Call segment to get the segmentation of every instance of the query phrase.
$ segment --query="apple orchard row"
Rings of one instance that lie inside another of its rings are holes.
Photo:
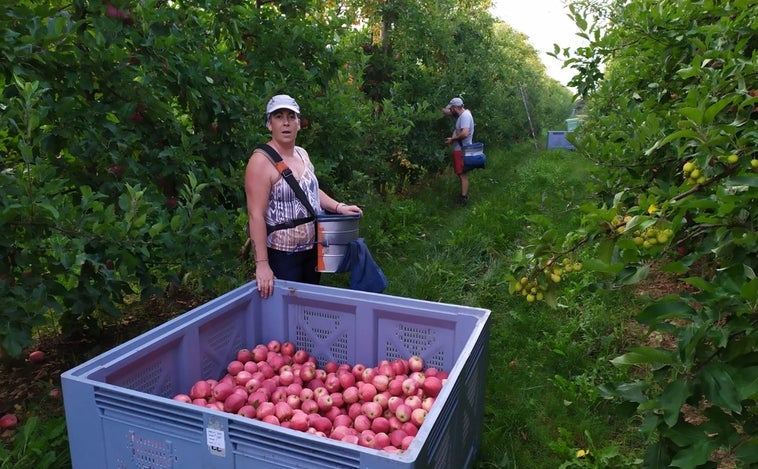
[[[251,349],[241,349],[227,367],[225,376],[220,379],[203,379],[195,382],[188,393],[174,396],[175,400],[256,419],[267,423],[349,443],[396,453],[404,452],[418,432],[448,376],[445,371],[427,367],[420,356],[381,361],[372,367],[361,364],[341,364],[331,361],[319,367],[315,358],[306,351],[295,347],[293,343],[273,340],[266,344],[259,344]]]

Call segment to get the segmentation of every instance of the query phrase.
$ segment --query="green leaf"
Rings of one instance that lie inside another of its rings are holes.
[[[758,400],[758,366],[753,366],[751,367],[741,368],[734,376],[735,385],[738,390],[740,400],[745,400],[749,399],[754,400]]]
[[[732,411],[739,414],[742,410],[739,393],[734,381],[726,368],[724,364],[713,363],[703,368],[701,373],[701,377],[705,390],[704,397],[714,404]]]
[[[644,324],[651,324],[665,319],[690,317],[696,314],[696,311],[686,303],[679,301],[666,301],[653,304],[647,307],[637,316],[637,320]]]
[[[669,467],[678,467],[688,469],[699,467],[707,462],[709,454],[719,446],[715,441],[699,441],[699,442],[689,447],[683,448],[678,451],[672,461]]]
[[[720,100],[708,107],[708,108],[703,115],[703,123],[707,125],[712,124],[716,116],[727,106],[732,102],[732,98],[726,98]]]
[[[680,113],[686,118],[696,124],[700,126],[703,122],[704,113],[701,109],[694,107],[688,107],[680,109]]]
[[[684,377],[680,376],[676,380],[669,384],[660,396],[660,404],[663,411],[664,421],[669,427],[673,427],[677,423],[680,413],[681,407],[692,393],[692,387],[685,381]]]
[[[654,364],[674,365],[679,363],[674,352],[650,347],[633,347],[630,351],[610,361],[615,365],[619,367],[635,365]]]

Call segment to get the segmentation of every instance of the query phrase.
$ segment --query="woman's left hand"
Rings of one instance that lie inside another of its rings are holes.
[[[362,210],[359,206],[355,205],[344,205],[344,204],[340,206],[340,214],[345,215],[358,215],[362,216],[363,215],[363,211]]]

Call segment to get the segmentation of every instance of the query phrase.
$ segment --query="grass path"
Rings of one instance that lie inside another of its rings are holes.
[[[452,173],[429,180],[413,197],[368,206],[360,231],[389,280],[387,294],[487,308],[493,311],[483,440],[477,466],[483,468],[555,468],[574,457],[578,448],[620,447],[625,452],[638,445],[620,410],[599,398],[596,384],[619,377],[609,362],[624,341],[623,326],[630,314],[627,296],[591,294],[568,279],[557,310],[550,309],[543,303],[530,304],[508,293],[508,279],[513,258],[519,246],[533,242],[538,237],[552,232],[560,238],[570,229],[578,227],[580,213],[578,206],[594,197],[586,188],[594,167],[572,151],[558,150],[536,152],[531,145],[526,144],[505,150],[488,151],[488,168],[472,173],[469,205],[457,207],[458,181]],[[577,274],[576,282],[586,280],[590,274]]]

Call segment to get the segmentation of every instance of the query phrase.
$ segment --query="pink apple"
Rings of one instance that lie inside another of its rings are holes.
[[[256,419],[261,420],[267,415],[274,415],[275,411],[275,405],[271,402],[266,401],[261,403],[256,410]]]
[[[407,374],[408,370],[408,364],[406,360],[398,358],[392,361],[391,364],[395,376]]]
[[[256,362],[251,360],[250,360],[244,363],[244,370],[252,374],[258,371],[258,366]]]
[[[329,438],[336,440],[342,440],[348,433],[348,427],[344,425],[334,425],[332,430],[329,434]]]
[[[358,388],[354,386],[350,386],[343,391],[343,399],[346,404],[351,404],[359,401],[359,395]]]
[[[189,396],[194,399],[201,398],[209,398],[212,394],[212,387],[207,381],[201,380],[194,383],[190,390]]]
[[[401,444],[401,449],[403,450],[407,450],[411,444],[413,440],[415,435],[414,436],[408,435],[403,440]]]
[[[280,351],[282,355],[289,356],[293,356],[295,352],[295,346],[292,342],[288,341],[286,341],[281,344]]]
[[[291,419],[293,413],[293,409],[288,403],[284,401],[280,401],[275,404],[275,414],[279,421],[286,421]]]
[[[375,448],[375,433],[370,430],[365,430],[360,433],[358,444],[365,447],[371,448]]]
[[[269,363],[265,361],[258,363],[258,368],[259,370],[262,374],[265,379],[268,379],[273,378],[274,374],[275,376],[275,371],[273,367],[270,363]]]
[[[381,405],[373,401],[364,402],[362,406],[362,413],[372,420],[382,415],[383,411]]]
[[[337,369],[339,368],[339,364],[332,360],[330,360],[324,364],[323,369],[328,373],[336,373]]]
[[[385,360],[380,364],[375,367],[377,374],[385,376],[390,379],[395,376],[392,366],[389,362]]]
[[[401,447],[403,439],[408,435],[402,430],[399,429],[389,432],[390,444],[396,447]]]
[[[396,396],[392,396],[388,399],[387,404],[387,408],[394,414],[396,411],[399,405],[404,404],[404,400],[402,397]]]
[[[325,412],[332,408],[333,404],[333,400],[329,394],[323,394],[317,397],[317,403],[318,407],[321,412]]]
[[[348,427],[352,426],[353,419],[348,415],[343,413],[338,414],[333,420],[333,424],[335,428],[338,427],[343,426]]]
[[[291,418],[289,423],[291,429],[299,431],[306,431],[309,426],[308,421],[308,414],[301,412],[294,412]]]
[[[314,392],[312,389],[308,388],[303,388],[300,393],[299,396],[301,400],[302,401],[311,400],[315,400],[314,396]]]
[[[267,359],[268,353],[268,348],[264,345],[258,345],[251,351],[253,356],[252,359],[258,363],[263,362]]]
[[[376,434],[381,432],[388,433],[390,430],[390,426],[389,419],[379,416],[372,420],[371,428]]]
[[[248,372],[243,369],[236,374],[235,379],[236,384],[244,386],[251,378],[252,380],[252,373]]]
[[[436,376],[427,376],[422,385],[422,389],[425,395],[432,397],[437,397],[440,392],[442,388],[442,380]]]
[[[377,390],[377,391],[382,392],[387,390],[390,380],[388,376],[383,374],[376,374],[371,382]]]
[[[256,411],[254,407],[250,405],[244,405],[238,410],[237,414],[248,418],[255,418],[256,416]]]
[[[238,412],[241,407],[246,404],[246,400],[247,396],[237,393],[232,393],[225,399],[224,404],[224,411],[227,412],[234,413]]]
[[[365,365],[361,364],[355,364],[352,368],[351,372],[352,372],[357,381],[358,380],[362,379],[363,372],[366,368]]]
[[[410,421],[415,425],[419,427],[422,425],[427,415],[427,411],[422,408],[415,408],[412,413]]]
[[[333,371],[326,376],[324,380],[324,387],[330,392],[328,393],[333,393],[341,390],[342,389],[339,377]]]
[[[340,407],[333,406],[325,412],[322,413],[323,416],[327,417],[330,421],[334,421],[337,417],[341,415],[349,418]]]
[[[307,351],[301,349],[299,350],[298,350],[294,353],[293,358],[294,363],[299,364],[303,364],[307,362],[309,357],[309,355]]]
[[[372,384],[366,383],[359,388],[358,392],[360,400],[365,402],[374,400],[372,399],[377,395],[377,390]]]
[[[374,368],[370,367],[365,367],[361,375],[361,380],[367,383],[372,383],[373,379],[376,374],[376,370]]]
[[[319,406],[316,400],[311,399],[301,401],[300,409],[307,414],[311,414],[319,412]]]
[[[430,411],[433,406],[436,399],[433,397],[429,396],[422,399],[422,408],[428,412]]]
[[[180,401],[178,402],[190,403],[192,402],[192,398],[187,394],[178,394],[173,397],[173,400]]]
[[[392,431],[397,430],[402,428],[403,423],[402,423],[394,414],[389,417],[388,418],[390,426],[390,430]]]
[[[286,388],[282,387],[277,387],[271,394],[269,398],[270,401],[274,403],[282,402],[286,401],[287,397]]]
[[[337,375],[340,385],[343,390],[355,385],[356,380],[354,375],[349,371],[344,370],[339,372],[338,370]]]
[[[346,443],[353,444],[358,444],[359,441],[359,437],[357,435],[349,434],[344,437],[343,437],[341,441]]]
[[[379,393],[374,396],[373,401],[374,402],[378,403],[381,407],[382,411],[388,407],[388,401],[389,399],[387,395],[383,393]]]
[[[355,419],[360,415],[362,415],[362,406],[363,404],[359,401],[360,402],[356,402],[349,405],[347,413],[350,418]]]
[[[390,440],[388,434],[383,432],[375,432],[375,448],[383,448],[389,445],[390,444]]]
[[[316,370],[314,366],[308,365],[300,368],[300,377],[304,383],[307,383],[314,379],[316,375]]]
[[[412,372],[409,376],[409,378],[413,379],[418,383],[418,387],[421,388],[422,387],[424,382],[425,382],[425,374],[422,372]]]
[[[422,401],[420,397],[416,395],[412,395],[414,396],[409,396],[405,399],[404,403],[413,410],[420,408],[421,408],[422,404]]]
[[[412,409],[405,404],[400,404],[396,410],[395,415],[400,422],[404,423],[409,421],[411,417]]]
[[[344,401],[344,397],[343,393],[338,392],[334,392],[330,394],[334,408],[335,407],[340,408],[344,406],[345,402]]]
[[[402,454],[403,450],[394,446],[390,445],[389,445],[382,447],[382,450],[391,454]]]
[[[371,420],[365,415],[361,414],[356,417],[353,422],[353,428],[360,432],[367,430],[371,428]]]
[[[418,382],[414,379],[409,377],[404,380],[402,384],[403,393],[407,396],[415,395],[418,389]]]
[[[423,370],[424,366],[424,362],[423,358],[417,355],[414,355],[408,359],[408,367],[411,372],[419,372]]]
[[[407,435],[412,436],[416,436],[418,432],[418,428],[413,422],[409,421],[402,423],[401,429],[406,432]]]
[[[439,369],[435,367],[428,367],[424,372],[426,376],[426,377],[437,376],[438,372],[439,374]]]
[[[388,384],[387,390],[391,395],[398,396],[402,395],[404,393],[403,386],[403,381],[408,378],[403,378],[404,375],[396,375],[396,377],[391,380]]]
[[[299,409],[301,404],[301,401],[299,395],[295,394],[288,394],[285,402],[293,409]]]
[[[238,350],[236,359],[244,364],[252,360],[252,353],[249,349],[243,348],[243,349]]]
[[[225,382],[221,382],[214,387],[212,393],[212,397],[220,401],[224,400],[234,391],[235,387],[233,384],[223,381]]]
[[[268,350],[272,352],[279,353],[281,349],[281,343],[277,340],[273,340],[269,341],[267,345]]]
[[[325,435],[332,431],[333,426],[332,421],[328,418],[323,416],[319,416],[319,418],[315,420],[313,426],[318,432],[323,432]]]
[[[295,377],[292,371],[291,370],[287,370],[283,371],[280,370],[279,377],[279,381],[280,385],[287,386],[295,381]]]
[[[207,407],[208,401],[204,398],[197,398],[192,400],[192,404],[205,407],[206,405]]]

